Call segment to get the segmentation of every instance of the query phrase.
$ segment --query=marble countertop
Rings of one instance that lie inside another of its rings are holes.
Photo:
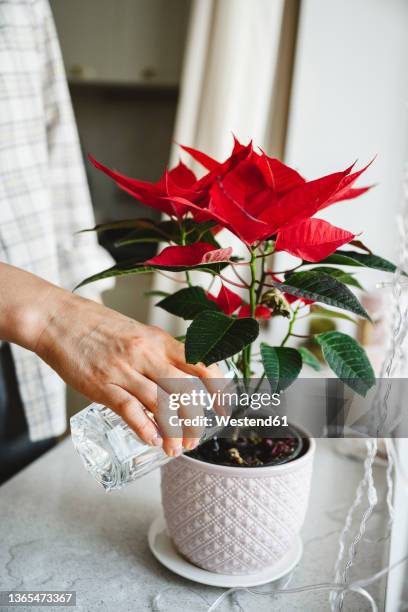
[[[178,577],[160,565],[150,553],[147,543],[147,529],[160,510],[159,472],[151,473],[122,491],[107,494],[86,474],[68,439],[55,448],[0,488],[0,590],[75,590],[77,594],[77,608],[44,608],[50,610],[72,609],[81,612],[135,612],[152,610],[153,595],[167,587],[176,587],[165,593],[162,609],[167,612],[204,611],[222,593],[221,589],[201,586]],[[304,552],[301,562],[294,571],[290,587],[332,580],[339,533],[343,526],[345,516],[362,473],[362,464],[334,452],[336,440],[318,440],[311,501],[302,535]],[[359,550],[352,576],[362,578],[382,568],[388,557],[388,540],[377,542],[387,531],[386,507],[381,501],[369,524],[367,535]],[[244,612],[289,611],[316,612],[329,610],[327,592],[280,596],[273,599],[241,593],[238,600]],[[345,598],[344,610],[356,612],[370,609],[366,601],[353,593]],[[381,611],[385,603],[385,581],[369,588]],[[380,500],[384,500],[385,468],[376,467],[376,481]],[[220,608],[221,612],[240,609],[228,600]],[[26,607],[17,610],[32,610],[41,608]],[[200,594],[209,602],[207,607]]]

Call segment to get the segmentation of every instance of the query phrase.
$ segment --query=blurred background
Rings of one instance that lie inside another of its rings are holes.
[[[91,152],[98,160],[129,175],[146,180],[158,180],[166,163],[176,164],[180,155],[176,141],[199,148],[221,160],[229,154],[232,144],[231,131],[244,143],[251,139],[271,155],[280,158],[310,179],[344,168],[357,159],[360,167],[377,156],[361,184],[376,184],[375,188],[356,200],[341,203],[323,213],[328,220],[355,233],[363,232],[362,239],[372,250],[394,261],[398,258],[397,214],[402,193],[402,180],[408,145],[408,2],[400,0],[214,0],[51,0],[60,40],[84,154]],[[140,320],[153,322],[177,333],[176,323],[164,312],[156,312],[143,293],[152,288],[171,289],[171,280],[141,276],[120,278],[104,298],[108,305]],[[97,222],[158,215],[115,187],[113,182],[86,163]],[[365,304],[377,320],[386,318],[389,293],[375,287],[382,276],[370,271],[363,276],[363,283],[369,291]],[[384,348],[384,329],[341,323],[349,333],[357,334],[367,347],[375,364],[380,364]],[[128,248],[112,249],[118,234],[109,232],[101,236],[102,243],[119,259],[127,259]],[[271,342],[281,334],[283,322],[276,320],[264,330]],[[141,245],[143,256],[152,256],[156,245]],[[279,255],[273,269],[285,267],[285,255]],[[203,171],[190,164],[198,174]]]
[[[51,4],[60,40],[84,157],[90,152],[98,159],[130,175],[148,180],[158,180],[169,158],[179,95],[181,74],[190,9],[190,0],[120,0],[113,2],[109,0],[52,0]],[[158,217],[154,210],[141,206],[102,174],[96,171],[86,162],[89,183],[97,222],[136,217]],[[119,279],[114,290],[104,297],[109,305],[141,320],[146,320],[148,304],[143,298],[143,291],[147,290],[150,283],[149,277],[139,277],[136,288],[133,278]],[[110,251],[118,235],[111,232],[100,239]],[[114,253],[116,258],[126,258],[126,247]],[[151,248],[147,247],[146,256],[150,254]]]

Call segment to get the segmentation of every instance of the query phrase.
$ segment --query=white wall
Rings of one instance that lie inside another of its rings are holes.
[[[401,0],[302,0],[300,23],[286,154],[287,161],[297,167],[309,178],[346,167],[358,156],[360,164],[364,164],[377,154],[377,159],[361,180],[361,184],[379,183],[377,187],[359,199],[338,204],[325,214],[326,219],[355,232],[365,231],[362,238],[375,250],[386,256],[396,258],[396,237],[395,216],[400,201],[402,168],[407,155],[408,135],[408,1]]]
[[[363,232],[361,239],[375,252],[396,261],[398,256],[398,236],[396,218],[401,198],[401,183],[404,164],[408,157],[408,0],[302,0],[289,115],[285,160],[309,179],[345,168],[358,157],[360,168],[377,154],[377,159],[360,180],[361,185],[378,184],[371,191],[357,199],[340,203],[324,211],[319,215],[333,223],[356,233]],[[388,299],[386,292],[375,290],[378,281],[392,278],[382,273],[364,270],[357,275],[367,290],[374,291],[372,299],[384,313]],[[297,261],[284,254],[279,254],[274,261],[274,270],[284,269],[288,261]],[[270,333],[270,339],[274,341],[279,338],[285,323],[277,320]],[[342,324],[342,330],[355,335],[357,329],[351,324]]]

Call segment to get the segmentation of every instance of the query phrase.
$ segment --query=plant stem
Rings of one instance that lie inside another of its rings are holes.
[[[266,259],[262,257],[261,264],[261,273],[259,283],[256,292],[256,298],[257,302],[258,302],[262,294],[263,287],[266,275],[265,267],[265,263]]]
[[[270,273],[274,275],[281,274],[286,274],[291,273],[295,271],[303,265],[303,262],[291,268],[286,270],[277,271],[273,271]]]
[[[304,335],[300,334],[291,333],[291,336],[297,338],[305,339],[312,338],[313,336],[313,334],[308,334]]]
[[[252,318],[255,318],[256,302],[256,295],[255,286],[257,281],[256,274],[256,259],[255,252],[253,249],[250,264],[251,280],[249,288],[250,304],[250,313]]]
[[[208,292],[206,293],[210,293],[211,290],[214,284],[216,277],[216,275],[213,275],[209,284],[206,291]]]
[[[258,382],[254,391],[254,393],[257,393],[259,390],[266,376],[264,371]]]
[[[226,283],[228,283],[236,287],[244,289],[249,287],[248,286],[247,284],[238,283],[228,278],[227,278],[220,273],[219,273],[215,275],[220,278],[220,279]]]
[[[274,242],[271,246],[268,244],[262,257],[261,262],[261,273],[260,278],[256,292],[256,299],[258,304],[261,297],[266,277],[266,268],[267,258],[273,253],[274,249]]]
[[[255,318],[255,314],[257,302],[256,291],[256,285],[257,281],[256,274],[256,251],[255,247],[250,249],[251,256],[250,263],[249,261],[251,275],[251,279],[249,287],[249,292],[250,314],[251,318]],[[251,373],[251,345],[249,345],[243,349],[242,354],[242,369],[245,382],[250,379]]]
[[[293,327],[295,323],[299,309],[299,305],[298,305],[293,312],[293,315],[289,323],[288,330],[288,331],[282,342],[280,346],[284,346],[289,338],[292,334]]]
[[[247,289],[249,286],[248,284],[242,277],[238,272],[236,269],[235,264],[231,264],[231,268],[235,275]]]
[[[184,247],[186,244],[186,230],[185,225],[183,221],[181,221],[180,225],[181,239],[181,243]],[[186,281],[189,287],[193,286],[192,285],[190,275],[188,271],[185,272]]]

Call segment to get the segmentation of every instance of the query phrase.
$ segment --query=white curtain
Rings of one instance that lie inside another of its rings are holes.
[[[222,160],[228,156],[232,147],[232,132],[244,143],[251,140],[275,156],[282,156],[284,144],[298,6],[298,0],[193,0],[181,87],[180,99],[175,128],[174,141],[201,149],[215,158]],[[183,333],[174,318],[159,309],[151,308],[151,322],[175,333]],[[155,289],[172,291],[181,286],[157,274],[155,281]],[[172,150],[170,164],[174,166],[180,156],[180,150],[175,143]],[[201,172],[200,168],[183,156],[183,161],[187,162],[194,171]]]

